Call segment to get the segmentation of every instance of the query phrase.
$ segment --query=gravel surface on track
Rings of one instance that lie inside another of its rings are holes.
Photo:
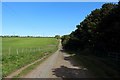
[[[89,74],[89,70],[86,68],[77,64],[71,57],[72,56],[68,54],[63,51],[62,48],[61,44],[60,42],[58,50],[48,58],[44,61],[36,68],[26,75],[22,77],[25,78],[92,78],[94,77],[90,72]]]

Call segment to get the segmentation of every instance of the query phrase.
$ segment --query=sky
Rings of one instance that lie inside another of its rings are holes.
[[[27,1],[32,2],[118,2],[118,0],[0,0],[3,2],[29,2]]]
[[[64,35],[69,34],[76,29],[76,25],[80,24],[81,20],[82,22],[86,16],[93,10],[97,8],[101,8],[101,6],[106,2],[2,2],[2,35],[11,35],[28,36],[26,35],[33,36],[47,36]]]

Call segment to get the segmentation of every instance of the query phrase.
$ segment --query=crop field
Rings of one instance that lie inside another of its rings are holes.
[[[21,67],[22,67],[38,59],[39,59],[47,54],[49,54],[55,52],[57,50],[58,44],[59,43],[57,39],[53,38],[2,38],[2,64],[3,76],[5,76],[18,69]]]

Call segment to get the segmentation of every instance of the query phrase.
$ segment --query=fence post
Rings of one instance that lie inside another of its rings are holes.
[[[22,52],[23,54],[23,50],[22,48]]]
[[[34,47],[34,51],[35,53],[35,49]]]
[[[16,49],[17,54],[18,56],[18,49]]]
[[[10,46],[9,48],[9,56],[10,54]]]
[[[30,47],[30,52],[32,52],[31,48]]]

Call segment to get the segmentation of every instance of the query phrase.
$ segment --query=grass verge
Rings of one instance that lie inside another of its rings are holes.
[[[28,67],[17,75],[12,78],[19,78],[25,75],[30,72],[38,66],[50,56],[54,53],[51,53],[49,54],[43,59]]]

